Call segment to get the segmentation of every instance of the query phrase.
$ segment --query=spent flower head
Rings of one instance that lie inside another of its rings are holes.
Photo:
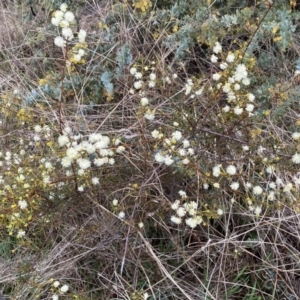
[[[230,63],[234,62],[235,58],[235,55],[232,53],[228,53],[227,58],[226,56],[226,60],[229,64]]]
[[[65,20],[71,23],[75,21],[75,17],[73,13],[71,11],[67,11],[66,13],[65,11],[64,18]]]
[[[59,21],[61,21],[62,20],[64,16],[64,12],[60,10],[58,10],[54,12],[54,18],[58,20]]]
[[[234,190],[238,190],[239,188],[239,183],[237,182],[232,182],[230,185],[231,189]]]
[[[218,42],[216,42],[213,48],[213,52],[216,54],[218,54],[222,52],[222,47],[220,43]]]
[[[295,140],[299,140],[300,138],[300,132],[295,132],[293,133],[292,134],[292,138]]]
[[[148,98],[144,97],[142,98],[141,98],[140,103],[142,106],[146,106],[150,103],[149,102]]]
[[[62,37],[58,36],[56,38],[55,36],[54,43],[55,45],[59,47],[64,48],[66,46],[66,42]]]
[[[66,3],[62,3],[60,7],[60,9],[62,12],[66,12],[68,8],[68,5]]]
[[[232,165],[228,165],[230,166],[227,166],[226,171],[229,175],[235,175],[236,173],[236,167]]]
[[[254,186],[253,189],[253,193],[254,195],[258,195],[262,194],[263,190],[260,186]]]
[[[300,154],[299,153],[295,153],[292,157],[292,162],[295,164],[300,164]]]
[[[80,43],[84,43],[85,41],[85,40],[87,33],[85,30],[81,29],[80,29],[78,33],[78,39]]]
[[[65,284],[60,288],[60,292],[62,293],[66,293],[69,289],[69,286]]]
[[[218,61],[218,57],[217,56],[213,54],[211,57],[211,62],[213,63],[217,63]]]
[[[137,69],[134,67],[132,67],[132,69],[131,67],[129,71],[131,75],[135,75],[137,73]]]
[[[213,167],[213,176],[215,177],[219,177],[221,173],[221,165],[217,165]]]
[[[171,221],[176,224],[178,225],[181,224],[182,220],[181,218],[173,215],[172,217],[171,215]]]

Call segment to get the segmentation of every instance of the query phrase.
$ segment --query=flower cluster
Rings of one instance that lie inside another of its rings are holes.
[[[197,96],[201,96],[203,92],[203,87],[198,88],[198,89],[194,87],[196,86],[193,80],[189,78],[186,81],[185,85],[183,89],[183,92],[184,90],[186,96],[189,95],[189,97],[193,99],[194,98]],[[174,78],[178,77],[176,76],[178,75],[174,74],[176,77]]]
[[[41,199],[37,191],[38,187],[43,188],[48,184],[53,176],[52,172],[53,168],[52,162],[54,157],[50,159],[47,154],[47,145],[52,137],[51,128],[47,125],[36,125],[32,128],[27,128],[27,133],[23,137],[18,140],[20,148],[15,152],[9,150],[4,153],[0,152],[0,158],[1,176],[0,174],[1,203],[6,209],[10,208],[5,215],[0,215],[1,222],[5,223],[8,231],[10,235],[16,234],[16,237],[20,239],[26,235],[26,230],[33,215],[38,206]],[[34,169],[39,169],[40,175],[37,178]],[[43,151],[43,157],[40,155]]]
[[[149,88],[154,88],[156,85],[156,80],[155,67],[150,67],[150,68],[147,66],[143,68],[145,69],[143,70],[149,73],[146,79],[143,79],[144,76],[142,72],[139,72],[137,68],[135,67],[131,67],[129,71],[130,71],[130,74],[134,76],[135,80],[134,84],[133,85],[135,90],[140,90],[147,84]],[[131,90],[131,93],[134,93],[134,90]],[[150,74],[149,72],[150,70]]]
[[[239,187],[239,183],[235,181],[232,181],[236,176],[238,173],[237,168],[235,165],[231,164],[227,165],[227,166],[224,170],[222,164],[217,164],[219,165],[215,165],[212,169],[212,173],[213,177],[217,178],[221,176],[229,178],[229,180],[231,180],[230,188],[233,190],[237,190]],[[221,185],[217,182],[214,182],[213,185],[215,188],[219,188],[220,186]],[[205,190],[206,188],[207,190],[209,186],[206,182],[204,185]]]
[[[152,4],[150,0],[137,0],[131,5],[134,7],[137,9],[138,9],[142,12],[146,12],[150,7],[151,9]]]
[[[113,212],[118,215],[118,216],[120,219],[124,219],[126,215],[124,211],[119,202],[119,200],[115,199],[114,198],[111,202],[111,208],[112,212]]]
[[[93,165],[97,167],[105,165],[115,165],[115,158],[116,153],[122,153],[125,149],[124,145],[120,145],[121,142],[118,138],[113,141],[107,136],[99,133],[93,133],[85,137],[79,134],[74,134],[70,127],[66,127],[63,131],[63,134],[58,137],[58,143],[60,147],[65,147],[65,152],[61,160],[61,164],[66,170],[66,175],[68,176],[72,175],[71,170],[77,170],[76,175],[81,176],[86,175]],[[99,179],[93,176],[92,180],[92,184],[95,185],[99,184]],[[84,186],[79,186],[78,188],[79,192],[84,190]]]
[[[69,61],[72,63],[76,64],[83,63],[81,64],[85,63],[85,61],[84,57],[86,53],[87,44],[84,42],[80,43],[80,42],[74,45],[69,53]],[[83,31],[82,29],[81,31]]]
[[[185,216],[185,221],[188,226],[192,228],[194,228],[198,225],[202,223],[203,220],[197,209],[198,209],[198,203],[194,201],[185,202],[185,203],[181,205],[181,201],[186,199],[188,198],[186,192],[185,192],[181,190],[179,193],[181,200],[177,200],[171,205],[171,209],[176,212],[176,214],[171,216],[171,221],[176,224],[178,225],[182,223],[182,220]]]
[[[54,26],[61,28],[61,36],[55,37],[54,42],[57,47],[65,48],[68,42],[72,41],[74,39],[74,35],[72,27],[76,22],[74,14],[70,11],[67,11],[68,7],[67,4],[63,4],[60,6],[60,10],[56,10],[53,15],[51,22]],[[80,29],[77,35],[78,43],[72,49],[72,55],[69,60],[74,63],[79,63],[82,59],[85,54],[85,50],[86,46],[85,42],[86,36],[86,30]]]
[[[165,164],[165,165],[169,166],[175,163],[181,165],[189,165],[191,158],[195,156],[194,150],[191,146],[191,144],[189,140],[183,137],[182,132],[178,130],[173,131],[169,137],[165,137],[163,133],[160,130],[156,129],[151,132],[152,139],[153,137],[161,147],[155,154],[154,158],[156,162]]]
[[[178,192],[181,198],[180,200],[178,199],[171,205],[171,209],[176,212],[175,214],[171,216],[171,221],[177,225],[181,224],[183,219],[185,218],[185,221],[186,225],[193,229],[194,228],[198,225],[200,225],[203,221],[203,213],[201,212],[200,211],[199,207],[198,202],[194,201],[187,201],[188,198],[187,193],[181,190]],[[218,208],[215,213],[214,212],[215,216],[222,216],[224,213],[223,209],[219,208]],[[184,201],[186,201],[182,204],[180,203]]]
[[[147,78],[143,79],[144,75],[142,72],[138,71],[137,67],[134,66],[129,69],[130,74],[134,76],[134,80],[133,86],[134,88],[130,90],[130,94],[135,94],[136,90],[138,92],[141,98],[140,101],[141,106],[145,108],[144,111],[144,118],[150,121],[155,119],[155,111],[150,108],[149,105],[149,100],[145,95],[145,91],[144,93],[143,89],[147,84],[149,88],[153,88],[156,86],[156,82],[157,78],[155,71],[155,67],[153,66],[154,62],[152,62],[152,66],[151,67],[145,66],[142,70],[147,73]]]
[[[61,285],[61,283],[59,281],[55,280],[52,285],[52,289],[54,292],[51,299],[54,300],[59,300],[59,296],[62,295],[66,294],[69,290],[69,286],[65,284],[63,285]],[[52,279],[51,281],[53,281]]]
[[[211,57],[211,62],[215,64],[219,67],[220,71],[213,74],[212,79],[217,82],[217,88],[226,94],[227,101],[227,105],[223,106],[222,110],[226,113],[233,111],[233,115],[240,115],[244,112],[247,112],[248,116],[252,116],[254,111],[255,107],[254,103],[255,97],[252,93],[248,93],[246,89],[250,84],[250,80],[248,76],[247,66],[243,63],[238,63],[238,58],[234,53],[230,52],[226,56],[224,61],[219,62],[218,54],[222,54],[222,46],[217,42],[213,48],[214,53]]]

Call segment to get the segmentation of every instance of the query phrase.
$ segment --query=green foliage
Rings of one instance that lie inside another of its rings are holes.
[[[103,74],[102,72],[101,78],[100,76],[101,81],[103,84],[107,92],[107,93],[112,94],[114,89],[113,84],[111,82],[113,75],[111,72],[107,71],[106,70]]]
[[[122,71],[123,73],[125,67],[130,65],[133,61],[133,57],[131,52],[131,48],[130,45],[126,44],[124,44],[118,51],[116,55],[116,61],[118,65],[116,69],[116,77],[117,79],[122,75]]]

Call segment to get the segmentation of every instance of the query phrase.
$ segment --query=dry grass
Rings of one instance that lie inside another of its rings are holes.
[[[66,180],[68,194],[51,201],[46,198],[47,188],[37,191],[45,198],[38,215],[32,217],[26,239],[19,240],[7,234],[5,224],[1,225],[0,260],[0,290],[12,299],[51,299],[54,292],[53,279],[69,285],[70,291],[60,299],[144,299],[144,293],[148,293],[150,299],[202,299],[209,300],[300,299],[300,287],[299,202],[296,185],[293,202],[289,195],[279,191],[279,204],[267,204],[260,216],[255,216],[246,203],[247,190],[232,192],[228,186],[228,176],[220,180],[221,189],[203,189],[203,183],[215,180],[209,174],[214,160],[226,164],[234,163],[242,172],[236,175],[241,184],[253,180],[265,186],[279,177],[286,182],[292,181],[298,167],[290,163],[293,144],[291,137],[295,123],[299,118],[299,112],[293,101],[284,111],[284,120],[274,115],[257,118],[255,124],[247,120],[222,119],[214,112],[222,108],[224,99],[208,88],[216,86],[210,78],[213,68],[208,57],[198,59],[198,50],[194,48],[186,62],[179,63],[172,60],[175,52],[161,43],[170,32],[168,25],[161,30],[155,39],[152,31],[155,15],[140,19],[131,7],[123,7],[124,13],[110,1],[88,1],[79,10],[79,26],[89,33],[89,59],[84,67],[77,66],[76,72],[81,75],[79,89],[71,79],[70,95],[60,102],[48,95],[39,85],[39,80],[52,72],[51,84],[57,80],[64,56],[53,44],[54,33],[48,28],[47,11],[26,22],[23,16],[29,13],[26,9],[0,6],[0,83],[4,92],[20,91],[14,100],[25,107],[29,104],[24,100],[34,88],[39,94],[39,106],[32,105],[33,120],[27,132],[16,120],[2,112],[2,152],[12,148],[19,149],[18,139],[31,140],[34,121],[52,125],[54,141],[64,127],[68,126],[85,136],[97,132],[120,138],[127,150],[123,156],[124,160],[106,168],[95,170],[102,177],[101,188],[89,186],[84,194],[78,193],[73,184]],[[195,161],[189,164],[190,169],[164,167],[153,160],[154,152],[160,145],[150,137],[154,129],[161,128],[166,136],[174,131],[173,123],[177,118],[195,147]],[[170,86],[165,83],[147,93],[156,112],[156,118],[150,123],[143,118],[143,108],[137,109],[141,96],[130,92],[134,81],[127,71],[134,64],[151,67],[151,60],[156,61],[156,74],[160,79],[178,72],[180,78]],[[115,98],[107,100],[105,92],[100,100],[92,105],[93,93],[89,91],[94,77],[99,81],[102,69],[115,69],[118,50],[125,44],[132,48],[133,62],[125,67],[119,78],[115,80]],[[178,197],[178,190],[185,190],[190,198],[201,203],[206,214],[201,225],[193,229],[183,224],[175,227],[170,220],[171,205]],[[205,94],[199,98],[192,99],[179,95],[187,80],[200,68],[207,77],[198,81],[205,87]],[[283,148],[276,174],[265,175],[266,164],[263,160],[264,155],[275,161],[276,151],[257,154],[255,149],[261,144],[271,148],[275,144]],[[108,17],[109,27],[118,43],[110,47],[111,43],[103,38],[108,32],[99,32],[98,23]],[[256,104],[275,111],[284,104],[275,91],[272,102]],[[298,95],[293,81],[288,91],[290,99]],[[250,141],[253,147],[246,155],[240,148]],[[262,128],[260,135],[251,140],[251,129]],[[224,216],[208,215],[220,207],[224,209]],[[32,144],[26,155],[37,155]],[[114,208],[111,201],[118,198],[119,208]],[[125,210],[125,220],[118,216],[120,209]],[[64,176],[63,170],[58,169],[56,179]],[[287,76],[291,76],[290,66],[285,65]],[[295,43],[293,53],[300,50]],[[138,223],[143,221],[144,227],[139,229]]]

